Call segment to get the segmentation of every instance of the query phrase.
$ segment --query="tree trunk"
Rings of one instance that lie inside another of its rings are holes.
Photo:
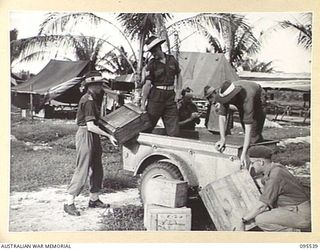
[[[137,66],[135,78],[135,89],[133,93],[133,103],[137,105],[141,104],[140,103],[141,97],[141,82],[142,76],[143,58],[143,52],[145,41],[146,33],[147,32],[143,31],[139,38],[139,53]]]
[[[225,52],[225,56],[227,60],[227,62],[228,60],[230,64],[231,62],[231,52],[233,44],[231,43],[233,43],[232,38],[232,34],[231,21],[229,21],[227,26],[226,28],[225,39],[226,43]]]
[[[167,47],[167,51],[165,51],[169,54],[171,54],[170,45],[170,43],[167,30],[165,26],[165,22],[163,18],[162,14],[158,14],[158,18],[155,19],[156,31],[156,36],[158,36],[158,37],[166,40]]]

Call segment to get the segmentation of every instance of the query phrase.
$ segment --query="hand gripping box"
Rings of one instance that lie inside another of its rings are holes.
[[[144,219],[144,224],[145,228],[149,231],[191,231],[191,209],[186,207],[178,208],[171,208],[150,204],[145,204]]]

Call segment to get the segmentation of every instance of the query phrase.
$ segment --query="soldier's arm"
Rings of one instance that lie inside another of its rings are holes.
[[[106,132],[101,129],[96,125],[95,126],[94,121],[88,121],[87,124],[88,131],[107,137],[114,146],[117,146],[117,143],[115,138],[110,134]]]
[[[151,82],[150,80],[146,80],[146,81],[142,88],[141,106],[141,108],[144,112],[146,109],[146,103],[151,87],[152,87]]]

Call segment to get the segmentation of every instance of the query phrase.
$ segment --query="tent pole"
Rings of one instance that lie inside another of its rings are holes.
[[[32,88],[32,83],[30,86],[30,106],[31,118],[33,121],[33,98],[32,93],[33,89]]]

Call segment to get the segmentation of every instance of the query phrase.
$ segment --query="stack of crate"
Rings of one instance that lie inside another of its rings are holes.
[[[187,182],[176,180],[170,180],[162,178],[156,178],[150,180],[148,184],[148,188],[146,192],[145,199],[145,203],[144,224],[145,228],[149,231],[187,231],[191,230],[191,209],[186,207],[187,197],[187,193],[188,187]]]

